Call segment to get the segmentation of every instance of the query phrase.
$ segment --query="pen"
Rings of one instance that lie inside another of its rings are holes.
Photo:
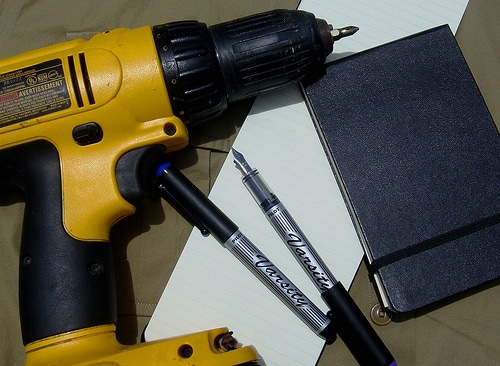
[[[156,172],[156,184],[159,189],[161,196],[189,220],[194,218],[196,226],[200,225],[202,229],[212,235],[215,239],[232,253],[296,315],[316,334],[330,343],[336,338],[336,332],[333,328],[331,319],[318,308],[239,230],[237,225],[233,222],[183,174],[171,164],[167,162],[160,165]]]
[[[360,365],[396,366],[394,358],[369,323],[341,283],[336,280],[287,210],[277,197],[271,190],[258,171],[250,167],[242,154],[233,148],[232,150],[235,164],[242,174],[242,181],[275,230],[308,275],[320,292],[323,299],[330,308],[329,316],[333,319],[338,333]]]

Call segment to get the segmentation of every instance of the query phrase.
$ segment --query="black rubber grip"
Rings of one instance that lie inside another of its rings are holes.
[[[329,51],[323,40],[321,31],[317,20],[313,14],[304,11],[286,10],[273,10],[209,27],[212,36],[220,65],[224,78],[227,98],[231,102],[255,96],[262,92],[295,83],[308,75],[314,74],[323,69],[323,64]]]
[[[212,119],[219,115],[227,108],[227,104],[222,75],[213,43],[206,24],[195,21],[179,21],[153,27],[152,31],[163,72],[166,86],[174,114],[180,118],[188,125],[205,121]]]
[[[183,120],[189,126],[211,119],[221,114],[227,107],[229,103],[253,97],[262,92],[294,83],[307,77],[314,79],[322,70],[327,55],[331,52],[333,45],[326,22],[317,20],[313,14],[307,12],[294,10],[273,10],[267,12],[242,18],[208,27],[203,23],[192,21],[173,22],[153,27],[152,31],[174,114]]]
[[[66,233],[62,220],[62,203],[60,165],[58,151],[49,141],[37,140],[0,151],[0,184],[11,184],[23,189],[26,201],[20,254],[19,301],[23,341],[25,345],[47,337],[92,326],[116,323],[117,314],[114,272],[110,243],[78,241]]]

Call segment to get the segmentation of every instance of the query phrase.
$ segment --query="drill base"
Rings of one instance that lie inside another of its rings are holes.
[[[101,365],[125,366],[148,365],[160,366],[177,365],[186,365],[209,366],[213,365],[230,366],[247,364],[258,365],[259,361],[258,353],[252,345],[228,350],[221,349],[216,343],[222,336],[230,334],[227,328],[214,329],[192,334],[129,346],[120,344],[116,339],[114,325],[105,325],[80,330],[51,337],[28,344],[25,349],[26,353],[26,366],[38,366],[56,364],[60,366],[69,365],[80,366]]]

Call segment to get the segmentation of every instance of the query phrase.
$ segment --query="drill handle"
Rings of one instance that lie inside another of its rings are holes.
[[[24,345],[50,336],[92,326],[116,323],[116,299],[111,246],[104,242],[86,242],[77,240],[67,234],[62,221],[62,199],[60,164],[58,150],[47,140],[35,140],[0,151],[1,183],[15,185],[23,190],[26,202],[24,216],[20,255],[19,290],[20,312]]]

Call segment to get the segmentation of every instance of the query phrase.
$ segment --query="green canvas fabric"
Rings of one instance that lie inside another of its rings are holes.
[[[78,37],[88,38],[96,33],[117,27],[133,28],[147,24],[154,25],[176,20],[193,19],[212,24],[275,8],[296,9],[298,1],[285,0],[231,1],[214,0],[210,1],[193,0],[189,1],[160,0],[140,1],[97,0],[81,1],[46,0],[40,1],[2,0],[0,4],[0,57],[4,58],[21,52]],[[449,365],[496,364],[500,358],[500,324],[498,312],[500,297],[500,286],[494,282],[431,308],[395,318],[386,326],[373,325],[401,365]],[[119,319],[117,327],[118,339],[125,344],[140,342],[140,337],[151,316],[191,230],[191,226],[166,203],[156,201],[116,224],[112,231],[112,244],[116,263]],[[24,205],[21,194],[15,190],[6,189],[0,195],[0,336],[0,366],[15,366],[24,364],[24,353],[19,322],[17,291],[19,253]],[[500,10],[495,1],[471,0],[458,31],[457,38],[496,123],[500,127],[500,34],[498,28]],[[174,162],[205,194],[209,192],[236,135],[250,109],[252,101],[238,102],[215,121],[199,128],[192,136],[189,147],[173,155]],[[364,264],[362,264],[349,291],[365,315],[369,317],[370,309],[379,301]],[[333,345],[326,346],[318,365],[357,365],[341,340],[337,340]]]

